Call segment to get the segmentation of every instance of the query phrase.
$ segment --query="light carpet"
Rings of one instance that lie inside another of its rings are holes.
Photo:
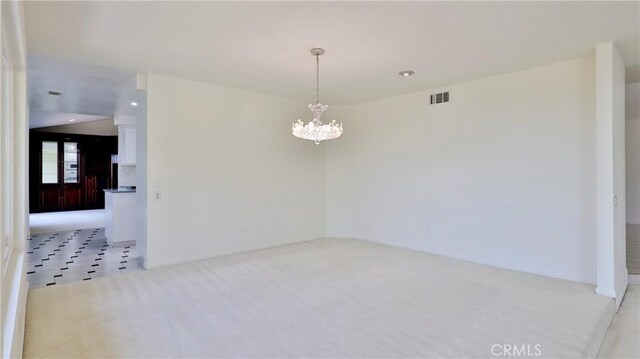
[[[635,359],[640,358],[640,286],[631,284],[628,288],[622,304],[613,320],[605,338],[599,354],[599,358],[606,359],[619,359],[624,358]]]
[[[323,239],[145,271],[31,290],[28,299],[25,346],[25,357],[54,357],[77,358],[100,357],[278,357],[392,357],[485,358],[494,356],[491,351],[497,345],[529,346],[532,352],[539,343],[542,357],[571,358],[596,356],[614,312],[613,300],[594,294],[594,286],[501,269],[362,241],[342,239]]]

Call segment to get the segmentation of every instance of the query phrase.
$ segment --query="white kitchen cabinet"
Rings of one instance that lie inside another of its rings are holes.
[[[118,125],[118,159],[120,165],[136,165],[136,127],[132,125]]]

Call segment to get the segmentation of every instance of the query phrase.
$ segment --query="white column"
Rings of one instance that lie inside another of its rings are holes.
[[[628,281],[626,265],[625,184],[625,82],[625,71],[624,64],[614,44],[599,44],[596,49],[596,107],[597,213],[597,294],[615,298],[618,308],[625,293]]]
[[[15,207],[14,222],[15,240],[16,238],[15,248],[22,252],[24,250],[26,238],[30,236],[29,223],[29,200],[28,193],[29,189],[28,154],[29,127],[28,118],[27,81],[26,72],[25,68],[15,68],[13,74],[13,85],[14,91],[13,95],[14,105],[13,117],[14,121],[14,176],[13,180],[14,186],[14,205]]]

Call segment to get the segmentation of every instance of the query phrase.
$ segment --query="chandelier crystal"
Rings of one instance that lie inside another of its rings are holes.
[[[317,68],[316,77],[317,82],[316,87],[316,104],[309,104],[308,107],[313,114],[313,120],[312,120],[306,124],[300,119],[292,125],[292,134],[297,137],[300,138],[314,141],[317,146],[321,141],[338,138],[343,133],[342,123],[338,124],[333,120],[330,124],[325,124],[321,121],[322,113],[327,110],[328,105],[324,105],[319,102],[319,58],[324,52],[324,50],[320,48],[315,48],[311,50],[311,54],[315,56]]]

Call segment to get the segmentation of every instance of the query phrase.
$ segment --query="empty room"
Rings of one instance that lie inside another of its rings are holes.
[[[1,1],[0,144],[0,350],[3,358],[640,358],[640,1],[470,2],[335,1],[321,2],[169,1]]]

